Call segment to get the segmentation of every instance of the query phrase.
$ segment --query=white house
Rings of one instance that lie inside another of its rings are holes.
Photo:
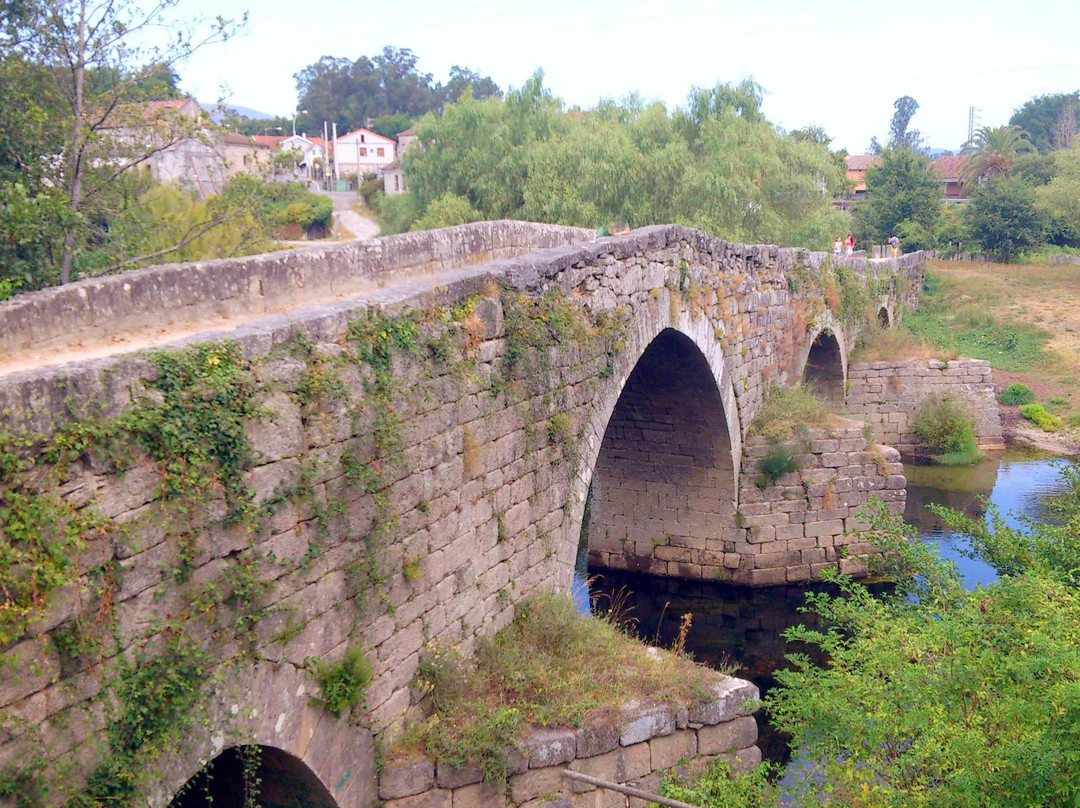
[[[278,151],[282,153],[293,153],[295,161],[295,175],[309,180],[320,181],[324,178],[324,173],[327,162],[328,151],[322,139],[301,134],[284,137],[279,144]]]
[[[360,175],[367,173],[381,174],[384,168],[395,162],[396,156],[394,140],[367,129],[361,128],[337,138],[334,147],[334,156],[339,176]]]

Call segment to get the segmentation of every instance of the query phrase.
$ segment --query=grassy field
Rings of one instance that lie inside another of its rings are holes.
[[[987,359],[995,370],[995,385],[1000,390],[1014,382],[1025,382],[1035,393],[1036,399],[1075,427],[1080,425],[1080,267],[954,262],[931,262],[920,309],[904,318],[901,330],[938,348],[946,357],[957,356]]]

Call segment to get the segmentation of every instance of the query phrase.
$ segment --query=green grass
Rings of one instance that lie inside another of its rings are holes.
[[[749,429],[749,435],[763,435],[773,443],[802,437],[801,433],[808,427],[827,426],[836,418],[827,402],[817,396],[810,387],[802,385],[783,387],[774,385],[766,392],[764,400]]]
[[[1026,371],[1036,366],[1050,366],[1058,358],[1045,348],[1052,332],[1029,323],[994,316],[987,312],[989,302],[938,274],[928,271],[923,295],[918,309],[903,319],[901,326],[916,337],[931,343],[943,351],[959,356],[988,360],[993,368],[1008,371]]]
[[[613,716],[624,702],[636,698],[687,703],[704,698],[707,684],[718,679],[718,674],[672,652],[654,656],[619,624],[617,618],[580,616],[570,598],[542,592],[519,604],[516,619],[497,635],[480,640],[474,660],[468,660],[448,648],[432,643],[422,657],[414,685],[430,702],[432,715],[411,727],[390,755],[406,755],[422,751],[437,760],[457,766],[467,761],[480,761],[488,782],[500,782],[506,778],[507,755],[516,736],[528,726],[579,726],[589,713]]]

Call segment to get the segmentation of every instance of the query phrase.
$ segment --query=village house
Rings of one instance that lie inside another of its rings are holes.
[[[959,202],[968,200],[961,178],[960,173],[963,164],[967,158],[963,155],[945,155],[934,159],[932,163],[933,174],[939,185],[941,200],[951,202]]]
[[[403,193],[408,190],[404,173],[401,167],[401,158],[417,141],[417,137],[410,129],[397,133],[397,160],[386,167],[382,173],[383,178],[384,192],[388,195]]]
[[[396,161],[396,144],[394,140],[367,129],[361,128],[335,139],[334,155],[338,177],[351,177],[360,178],[366,173],[381,175],[383,170]]]
[[[118,164],[141,165],[160,182],[174,182],[197,193],[202,197],[219,192],[225,183],[227,167],[221,151],[220,139],[209,119],[195,100],[186,98],[121,105],[112,110],[97,131],[107,138],[108,160]]]
[[[226,176],[230,178],[242,173],[253,174],[267,177],[274,173],[274,158],[284,138],[277,136],[255,135],[251,136],[230,132],[224,135],[220,149],[225,164]]]

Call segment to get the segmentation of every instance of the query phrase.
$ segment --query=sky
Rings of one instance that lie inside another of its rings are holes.
[[[567,104],[588,108],[605,98],[619,99],[633,92],[673,107],[683,106],[691,89],[751,78],[765,90],[763,109],[770,121],[788,130],[819,124],[833,139],[830,147],[864,154],[873,135],[885,141],[896,98],[909,94],[920,106],[910,126],[921,131],[927,146],[958,151],[968,136],[969,108],[976,108],[975,126],[1006,124],[1012,112],[1034,96],[1080,89],[1080,3],[1075,0],[902,0],[885,4],[874,0],[544,0],[416,0],[365,2],[354,0],[178,0],[177,11],[187,19],[249,16],[246,28],[229,42],[206,47],[178,67],[182,89],[207,104],[220,100],[275,115],[291,115],[298,109],[294,74],[325,55],[352,59],[378,54],[385,45],[411,49],[418,58],[418,69],[446,82],[453,64],[490,76],[504,89],[521,86],[538,68],[544,70],[546,87]]]

